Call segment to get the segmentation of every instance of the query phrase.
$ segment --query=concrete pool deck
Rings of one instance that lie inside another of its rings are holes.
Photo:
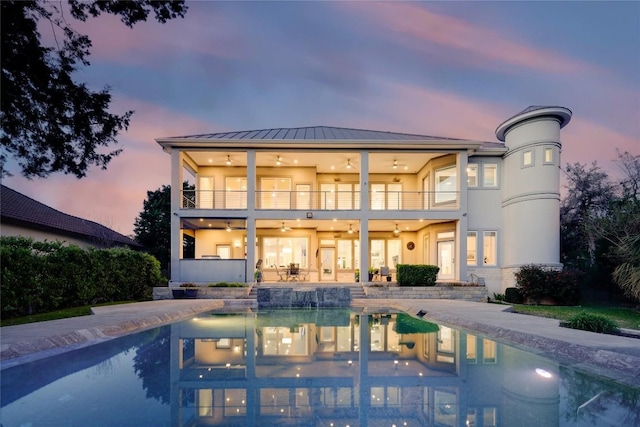
[[[353,299],[351,307],[372,308],[390,307],[415,315],[420,311],[426,312],[424,317],[449,326],[459,327],[541,355],[584,371],[637,387],[640,386],[640,332],[636,338],[593,333],[559,327],[559,320],[514,313],[510,312],[510,306],[504,305],[447,300],[389,300]],[[103,341],[187,318],[199,313],[223,307],[225,300],[162,300],[92,308],[94,315],[0,328],[0,368],[3,369],[90,345]],[[228,301],[230,307],[253,307],[250,300]]]

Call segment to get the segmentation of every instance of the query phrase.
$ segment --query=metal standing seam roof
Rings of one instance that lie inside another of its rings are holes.
[[[281,128],[265,129],[245,131],[223,132],[181,136],[177,136],[157,139],[187,139],[192,140],[196,139],[209,140],[217,139],[220,140],[346,140],[355,141],[359,140],[368,141],[422,141],[427,140],[462,141],[466,142],[469,140],[462,139],[393,132],[322,126],[313,126],[315,127]]]
[[[114,245],[127,246],[134,248],[141,248],[140,244],[125,236],[98,223],[66,214],[41,203],[3,185],[2,184],[0,196],[0,210],[2,222],[6,222],[42,230],[49,230],[72,236],[96,239],[105,242],[113,242]]]

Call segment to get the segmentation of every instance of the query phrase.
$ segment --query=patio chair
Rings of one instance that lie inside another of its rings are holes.
[[[278,276],[278,282],[283,282],[287,280],[287,277],[288,273],[286,269],[284,270],[279,269],[277,265],[275,265],[276,273]]]
[[[384,277],[388,277],[390,279],[384,279],[390,281],[391,281],[391,272],[387,266],[385,265],[381,267],[380,268],[380,272],[378,273],[378,277],[380,277],[380,281],[382,282],[382,278]]]
[[[289,268],[288,277],[289,275],[289,280],[293,281],[298,280],[298,279],[300,275],[300,269],[299,264],[295,263],[291,263]]]

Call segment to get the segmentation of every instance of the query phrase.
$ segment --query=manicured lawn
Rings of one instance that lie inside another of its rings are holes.
[[[513,308],[515,312],[537,316],[553,318],[561,320],[566,320],[573,315],[582,312],[604,316],[615,322],[622,328],[640,330],[640,311],[634,309],[615,306],[596,305],[592,305],[572,307],[558,306],[524,305],[514,304]]]
[[[45,313],[8,319],[4,319],[0,320],[0,326],[11,326],[59,319],[83,316],[91,314],[90,309],[95,306],[116,305],[126,303],[128,302],[114,302],[111,303],[89,306],[76,307],[68,309]]]

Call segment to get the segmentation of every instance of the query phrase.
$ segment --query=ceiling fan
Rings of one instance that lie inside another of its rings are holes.
[[[393,160],[393,161],[388,167],[395,171],[404,171],[408,170],[408,165],[404,163],[400,162],[396,159]]]
[[[285,232],[291,230],[291,228],[284,225],[286,224],[283,222],[281,227],[280,230],[281,232]]]
[[[273,160],[275,166],[289,165],[290,164],[290,160],[289,159],[285,159],[283,156],[279,155],[278,155],[274,158],[274,162]],[[294,163],[297,163],[297,161],[294,161]]]

